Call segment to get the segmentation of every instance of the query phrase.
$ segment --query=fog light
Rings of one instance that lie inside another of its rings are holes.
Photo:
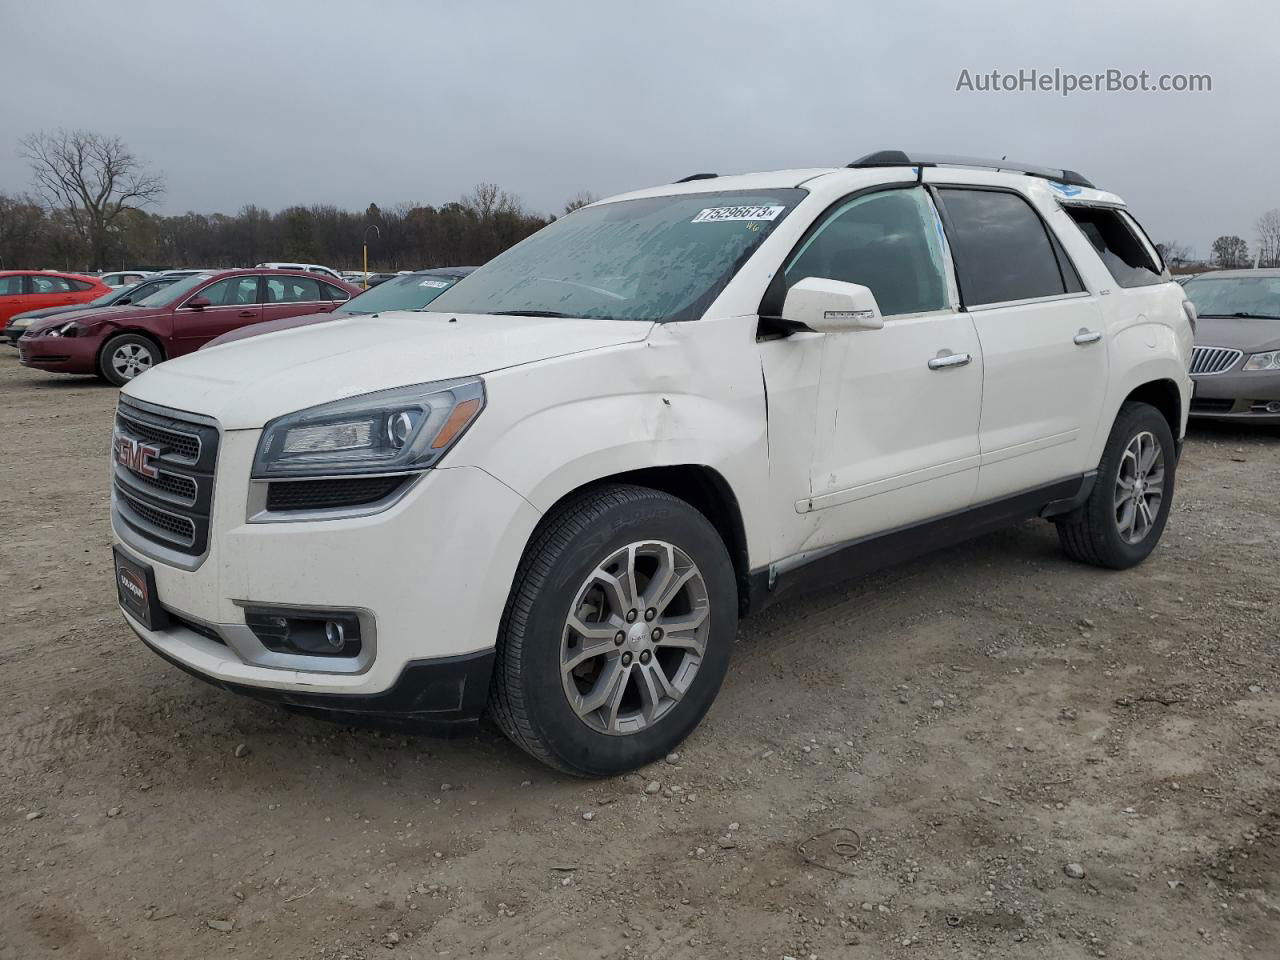
[[[1265,409],[1267,413],[1274,414],[1280,414],[1280,401],[1271,401],[1266,404]]]
[[[263,645],[273,652],[313,656],[336,657],[357,657],[362,649],[359,617],[352,613],[317,610],[300,610],[273,608],[245,608],[245,623]]]
[[[343,625],[339,621],[330,620],[325,623],[325,637],[330,647],[336,650],[340,650],[344,646],[345,640],[345,633]]]

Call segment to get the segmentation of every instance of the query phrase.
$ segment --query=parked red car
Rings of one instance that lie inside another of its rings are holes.
[[[32,310],[87,302],[111,292],[112,288],[95,278],[74,274],[43,271],[0,271],[0,326],[4,325],[15,314]]]
[[[55,316],[35,324],[17,341],[22,364],[32,368],[72,374],[95,374],[120,386],[161,361],[194,351],[207,342],[237,327],[298,315],[328,312],[360,291],[352,285],[305,272],[267,269],[241,269],[195,274],[130,305],[79,312],[69,318]]]

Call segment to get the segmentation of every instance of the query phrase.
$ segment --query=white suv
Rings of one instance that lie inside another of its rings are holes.
[[[439,728],[473,721],[486,709],[515,743],[550,765],[582,775],[613,775],[661,757],[698,725],[726,675],[739,618],[792,591],[1032,516],[1054,521],[1069,556],[1108,568],[1131,567],[1154,549],[1167,519],[1189,400],[1193,310],[1121,200],[1070,171],[893,153],[875,154],[847,167],[695,178],[594,203],[552,223],[418,310],[357,317],[218,346],[156,367],[123,388],[114,437],[112,511],[120,601],[129,624],[158,655],[223,688],[321,712],[405,717]]]

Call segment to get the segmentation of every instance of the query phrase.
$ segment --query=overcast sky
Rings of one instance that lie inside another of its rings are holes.
[[[771,2],[488,0],[452,3],[417,0],[205,2],[0,0],[5,52],[0,63],[0,192],[22,192],[31,185],[17,137],[38,127],[81,127],[120,136],[169,183],[161,211],[233,212],[244,205],[335,204],[352,209],[410,201],[437,204],[456,198],[480,181],[494,181],[540,212],[556,212],[579,190],[606,195],[703,171],[728,172],[843,164],[872,149],[895,148],[990,156],[1075,168],[1128,201],[1155,239],[1182,241],[1203,256],[1219,233],[1240,233],[1253,247],[1257,214],[1280,205],[1280,114],[1275,97],[1280,3],[1187,1],[1048,4],[992,0],[896,4],[826,0]],[[1072,70],[1211,74],[1210,93],[957,93],[961,71]]]

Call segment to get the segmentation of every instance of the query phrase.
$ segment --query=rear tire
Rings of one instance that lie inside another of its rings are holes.
[[[669,753],[696,727],[714,700],[726,672],[737,626],[738,598],[733,566],[723,541],[709,521],[688,503],[660,491],[629,485],[608,485],[585,490],[555,509],[538,528],[518,569],[501,624],[488,710],[513,743],[549,766],[580,776],[611,776],[641,767]]]
[[[1056,522],[1060,542],[1067,555],[1080,562],[1112,569],[1126,569],[1144,561],[1158,543],[1167,520],[1174,491],[1177,455],[1172,433],[1164,416],[1149,404],[1128,401],[1120,410],[1101,458],[1093,489],[1084,504]]]
[[[163,361],[164,357],[158,345],[148,337],[137,334],[128,333],[116,335],[105,342],[98,356],[98,372],[103,379],[119,387],[124,385],[146,370]]]

